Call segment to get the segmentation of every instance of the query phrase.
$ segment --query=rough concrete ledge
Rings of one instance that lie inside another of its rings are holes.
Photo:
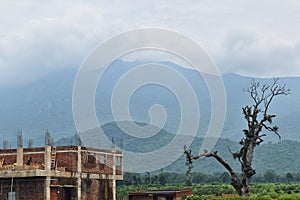
[[[0,171],[0,178],[4,178],[19,177],[35,177],[46,176],[46,171],[44,170],[18,170],[14,171],[10,170],[2,170],[4,171]]]
[[[81,175],[81,178],[86,179],[105,179],[114,180],[112,179],[118,180],[122,180],[124,176],[120,175],[109,175],[105,174],[87,173],[70,172],[60,171],[56,171],[52,170],[50,174],[51,177],[55,177],[74,178],[79,178]],[[0,178],[9,178],[13,177],[15,178],[34,177],[45,177],[48,175],[46,170],[18,170],[14,171],[8,170],[2,170],[4,171],[0,171]]]

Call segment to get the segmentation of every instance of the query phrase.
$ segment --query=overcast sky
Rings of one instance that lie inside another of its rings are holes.
[[[26,82],[33,80],[51,72],[70,67],[78,68],[84,59],[95,46],[108,38],[121,32],[143,27],[161,27],[176,30],[190,37],[203,46],[219,68],[222,73],[232,72],[247,75],[264,77],[283,76],[300,76],[300,0],[254,0],[250,1],[232,0],[189,0],[181,1],[177,0],[161,1],[124,0],[114,1],[92,1],[88,3],[81,1],[8,1],[2,0],[0,10],[0,84],[10,84],[17,81]]]

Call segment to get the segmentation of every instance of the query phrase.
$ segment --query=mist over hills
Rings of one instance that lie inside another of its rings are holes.
[[[40,80],[22,86],[0,87],[0,139],[7,140],[14,146],[18,129],[23,128],[24,139],[34,139],[34,145],[43,145],[45,132],[48,128],[53,138],[57,140],[62,137],[70,137],[76,132],[72,114],[72,95],[73,85],[77,72],[74,68],[57,72],[47,76]],[[162,104],[168,114],[167,119],[164,129],[172,133],[176,133],[180,120],[180,111],[179,102],[171,91],[158,85],[152,84],[148,84],[135,91],[130,99],[129,106],[133,120],[138,122],[149,123],[150,119],[148,115],[149,108],[154,104]],[[247,93],[243,92],[244,88],[248,87],[251,81],[252,77],[246,77],[235,74],[225,74],[223,77],[227,98],[227,112],[224,126],[221,137],[236,141],[241,139],[242,135],[242,129],[246,126],[241,113],[242,106],[247,105],[250,99]],[[271,106],[271,112],[277,114],[277,116],[274,122],[279,126],[281,135],[283,139],[300,141],[299,130],[300,91],[298,87],[300,84],[300,77],[282,77],[279,82],[284,83],[292,90],[292,95],[276,98]],[[140,62],[125,62],[117,59],[106,71],[100,82],[95,96],[96,102],[96,110],[99,122],[103,125],[108,123],[114,121],[111,109],[110,101],[114,85],[118,82],[123,73],[127,72],[134,67],[142,63]],[[190,69],[184,68],[170,62],[161,62],[171,67],[182,74],[189,82],[192,86],[199,100],[200,114],[200,120],[198,134],[199,137],[203,137],[207,130],[211,115],[210,110],[211,103],[210,96],[204,81],[198,73]],[[273,141],[278,141],[277,136],[268,136],[267,140]],[[270,81],[270,79],[257,79],[262,82]]]

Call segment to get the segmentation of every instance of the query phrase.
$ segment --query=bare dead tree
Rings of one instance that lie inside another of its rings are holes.
[[[272,84],[262,84],[254,80],[251,83],[250,87],[244,90],[249,93],[254,105],[251,106],[247,105],[242,108],[242,113],[247,123],[247,128],[243,130],[244,138],[238,143],[242,146],[239,151],[233,152],[228,148],[234,159],[236,159],[240,162],[241,168],[241,174],[240,178],[237,174],[227,162],[219,156],[217,151],[213,152],[208,152],[206,151],[202,154],[193,156],[191,151],[184,147],[184,152],[186,155],[186,164],[188,165],[188,169],[187,173],[190,173],[193,161],[202,157],[212,157],[214,158],[225,167],[230,174],[231,178],[231,183],[240,196],[250,196],[249,183],[249,179],[257,173],[252,167],[252,163],[255,147],[264,141],[263,138],[267,134],[263,131],[275,133],[281,140],[281,138],[278,132],[279,129],[276,125],[272,126],[272,122],[276,115],[268,113],[269,109],[271,103],[276,96],[283,95],[290,95],[290,89],[286,89],[286,85],[280,85],[278,82],[279,78],[274,78]]]

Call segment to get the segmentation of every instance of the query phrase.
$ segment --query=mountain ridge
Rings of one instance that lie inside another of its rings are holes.
[[[69,137],[76,132],[72,114],[72,96],[73,84],[77,73],[76,69],[67,69],[49,75],[41,80],[25,85],[19,86],[0,88],[0,137],[14,144],[18,129],[22,128],[25,135],[34,140],[35,144],[43,144],[45,131],[48,129],[52,132],[53,138],[57,139],[63,136]],[[245,125],[241,112],[241,108],[249,103],[250,97],[242,90],[250,85],[252,77],[242,76],[231,73],[222,76],[225,87],[227,98],[227,110],[225,122],[221,136],[223,138],[228,138],[232,140],[239,140]],[[131,99],[130,110],[134,121],[139,121],[145,123],[149,123],[150,119],[148,115],[148,111],[151,106],[156,103],[160,103],[167,109],[169,118],[164,129],[169,131],[175,133],[178,127],[180,110],[175,96],[159,87],[155,86],[141,87],[138,92],[134,93]],[[293,91],[291,96],[275,98],[270,110],[273,113],[278,114],[273,123],[278,125],[280,133],[283,139],[295,140],[300,141],[298,121],[300,117],[300,94],[298,88],[300,84],[300,77],[282,77],[279,82],[284,83]],[[112,84],[116,82],[122,73],[127,71],[141,63],[117,61],[114,65],[109,73],[104,77],[108,82],[108,87],[99,86],[95,98],[98,117],[101,125],[114,121],[110,108],[110,99]],[[203,79],[199,78],[198,72],[185,68],[183,69],[174,63],[170,66],[182,73],[189,81],[195,90],[199,99],[200,113],[201,117],[200,119],[198,135],[203,137],[207,130],[210,117],[210,97],[207,88]],[[275,135],[266,137],[267,140],[275,141],[278,139]],[[271,78],[265,79],[259,78],[256,80],[264,82],[272,80]]]

